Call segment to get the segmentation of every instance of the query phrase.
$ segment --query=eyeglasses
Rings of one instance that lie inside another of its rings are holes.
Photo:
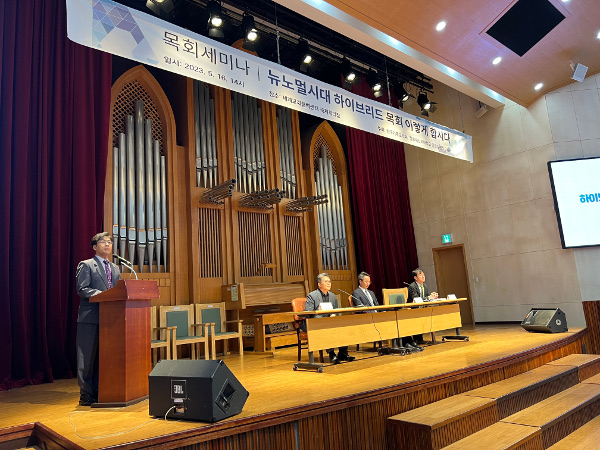
[[[96,242],[98,243],[102,243],[108,245],[112,245],[113,243],[113,241],[111,240],[100,240]]]

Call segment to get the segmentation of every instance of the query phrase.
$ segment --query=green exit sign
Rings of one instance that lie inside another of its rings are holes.
[[[452,243],[452,235],[450,234],[445,234],[443,235],[442,236],[442,244],[445,244]]]

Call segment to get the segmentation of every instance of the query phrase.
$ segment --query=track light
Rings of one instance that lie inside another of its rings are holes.
[[[172,0],[147,0],[146,7],[152,11],[156,15],[159,17],[164,18],[168,17],[172,13],[174,9],[174,4],[173,6]]]
[[[418,104],[421,108],[421,114],[424,116],[429,116],[429,112],[434,112],[436,108],[432,110],[431,109],[435,102],[430,102],[428,98],[426,93],[422,90],[417,97],[417,102]]]
[[[372,90],[373,94],[376,98],[381,97],[383,94],[382,84],[376,72],[370,69],[366,78],[367,83]]]
[[[253,42],[258,38],[258,31],[256,28],[254,17],[246,14],[244,14],[241,25],[244,35],[244,39],[248,41]]]
[[[310,51],[308,43],[306,40],[299,40],[297,48],[297,53],[299,57],[300,64],[310,65],[313,61],[313,57]]]
[[[224,36],[223,29],[222,31],[223,19],[221,9],[221,4],[215,0],[211,0],[207,5],[207,10],[209,14],[208,25],[208,31],[209,37],[216,38],[223,38]]]
[[[402,109],[403,107],[405,102],[409,101],[411,97],[414,98],[414,96],[408,93],[404,86],[404,84],[398,84],[394,86],[394,93],[398,100],[399,105],[398,106]]]
[[[344,88],[350,89],[352,84],[356,81],[357,77],[357,73],[352,67],[348,59],[344,58],[341,65],[341,71],[344,78]]]

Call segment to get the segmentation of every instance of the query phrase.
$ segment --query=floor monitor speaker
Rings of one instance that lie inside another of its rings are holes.
[[[149,412],[150,416],[194,420],[208,422],[216,422],[235,415],[241,412],[249,394],[222,360],[163,360],[158,362],[149,376]]]
[[[566,332],[568,329],[565,313],[558,308],[532,308],[520,325],[528,331],[544,332],[551,333]]]

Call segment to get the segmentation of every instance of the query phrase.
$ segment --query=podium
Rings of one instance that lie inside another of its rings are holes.
[[[98,402],[91,407],[118,407],[127,406],[146,399],[149,392],[148,377],[151,371],[151,335],[150,312],[151,300],[159,297],[157,282],[150,280],[124,280],[120,279],[114,287],[90,298],[91,302],[99,303],[99,383]]]

